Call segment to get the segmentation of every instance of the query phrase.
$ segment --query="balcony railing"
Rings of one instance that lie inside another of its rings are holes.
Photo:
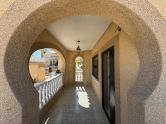
[[[76,71],[75,74],[75,81],[78,82],[83,82],[83,71]]]
[[[63,74],[57,74],[57,75],[45,80],[41,82],[35,83],[34,85],[39,94],[39,108],[42,109],[51,99],[62,87],[63,85]]]

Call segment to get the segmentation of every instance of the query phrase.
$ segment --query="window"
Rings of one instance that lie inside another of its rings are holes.
[[[97,55],[93,57],[92,60],[92,73],[95,78],[98,79],[98,55]]]

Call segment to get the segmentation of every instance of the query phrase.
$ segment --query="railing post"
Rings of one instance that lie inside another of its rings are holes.
[[[51,81],[48,81],[48,89],[47,87],[48,91],[48,101],[51,97],[51,88],[50,84],[51,86]]]
[[[42,86],[40,86],[38,90],[39,94],[39,108],[42,108]]]
[[[51,98],[53,95],[53,84],[55,80],[54,78],[51,82]]]
[[[48,81],[46,85],[45,83],[46,87],[46,103],[49,99],[49,86]]]
[[[58,83],[54,82],[54,94],[55,94],[57,89],[55,88],[57,88],[57,84]]]
[[[53,84],[53,96],[55,93],[55,82],[57,81],[54,81]]]
[[[45,100],[45,94],[46,90],[45,87],[45,83],[42,87],[42,105],[45,105],[46,101]]]

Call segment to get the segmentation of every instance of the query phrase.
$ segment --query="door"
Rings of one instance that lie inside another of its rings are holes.
[[[114,64],[114,47],[111,47],[111,48],[102,53],[102,106],[111,124],[115,124],[115,81]]]

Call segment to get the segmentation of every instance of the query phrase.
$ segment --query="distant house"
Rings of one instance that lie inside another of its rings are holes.
[[[29,67],[30,74],[34,82],[40,81],[45,79],[45,73],[46,75],[45,66],[46,61],[45,58],[34,58],[33,56],[30,58]]]
[[[42,52],[42,56],[46,61],[45,62],[46,76],[49,76],[51,72],[56,72],[56,71],[58,68],[58,58],[59,58],[56,52],[53,51],[49,52],[45,52],[45,50],[43,54]],[[52,71],[49,71],[50,70]]]
[[[33,56],[31,56],[29,64],[29,68],[31,76],[34,82],[37,82],[43,80],[47,77],[54,75],[55,75],[55,73],[58,68],[57,65],[58,67],[58,57],[56,53],[52,51],[51,52],[47,52],[47,51],[43,49],[41,50],[42,54],[41,58],[36,58]]]

